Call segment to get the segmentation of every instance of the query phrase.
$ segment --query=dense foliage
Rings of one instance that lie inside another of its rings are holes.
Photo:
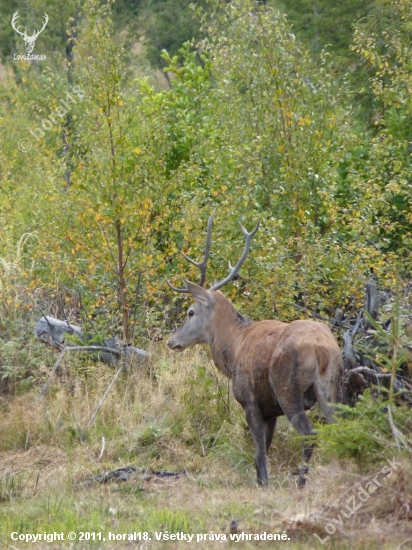
[[[239,278],[223,290],[251,319],[315,317],[325,320],[356,316],[363,303],[365,282],[372,277],[390,298],[380,320],[369,318],[367,335],[358,336],[357,345],[390,382],[389,389],[367,391],[355,408],[342,405],[340,423],[318,429],[317,438],[326,454],[354,460],[366,467],[403,448],[410,452],[410,407],[400,407],[394,388],[395,373],[410,381],[410,304],[399,299],[408,288],[411,269],[411,182],[412,0],[294,2],[242,0],[205,0],[192,7],[187,1],[75,0],[0,4],[0,390],[23,392],[44,380],[53,358],[31,344],[32,327],[41,314],[49,314],[81,324],[94,343],[109,335],[146,348],[179,322],[185,298],[168,290],[167,280],[180,287],[183,276],[195,281],[199,273],[185,261],[182,252],[196,259],[203,255],[206,219],[216,209],[208,282],[225,277],[242,252],[243,240],[237,221],[251,229],[262,220]],[[145,378],[149,389],[139,405],[144,426],[139,443],[157,455],[156,443],[165,434],[179,441],[179,447],[200,445],[203,456],[219,452],[216,440],[235,451],[233,460],[240,465],[243,449],[233,447],[232,433],[243,432],[241,422],[226,425],[230,407],[229,390],[201,364],[195,368],[193,378],[176,378],[173,364],[165,361]],[[9,23],[18,9],[22,28],[34,29],[46,12],[50,23],[36,41],[34,53],[48,55],[36,61],[21,59],[25,44]],[[145,410],[158,390],[160,406],[156,421],[148,421]],[[78,359],[70,372],[87,381],[90,365]],[[170,400],[183,405],[178,416],[171,414]],[[168,367],[175,385],[160,384]],[[71,383],[69,379],[67,418],[71,418]],[[134,408],[135,391],[129,387],[126,396]],[[66,433],[83,437],[76,423]],[[19,446],[30,441],[22,429]],[[60,418],[56,417],[53,434],[59,432]]]
[[[236,220],[251,228],[259,218],[262,223],[240,281],[225,290],[248,315],[257,318],[277,316],[286,320],[312,312],[331,317],[336,308],[353,311],[362,303],[364,282],[373,272],[381,286],[392,285],[396,268],[404,280],[410,270],[410,82],[410,0],[375,0],[365,12],[357,2],[344,2],[340,10],[324,0],[314,14],[322,20],[315,37],[303,33],[305,7],[290,14],[297,34],[293,34],[288,17],[276,11],[282,4],[211,0],[196,7],[170,1],[141,3],[67,0],[62,10],[58,2],[35,2],[36,17],[49,13],[49,25],[36,42],[35,53],[48,53],[45,61],[14,60],[14,53],[23,53],[23,42],[7,22],[15,6],[1,7],[4,14],[0,46],[3,58],[0,112],[0,200],[1,316],[14,319],[37,305],[51,313],[81,315],[91,321],[94,331],[117,333],[126,341],[152,336],[154,328],[169,331],[177,316],[182,297],[172,295],[165,285],[166,278],[178,283],[183,275],[195,279],[198,275],[183,262],[182,251],[201,256],[206,218],[217,207],[209,279],[223,277],[244,246]],[[333,26],[325,24],[333,17],[343,17],[345,34],[341,41],[332,40]],[[168,42],[161,40],[173,12],[180,22]],[[172,82],[159,84],[158,66],[163,66]],[[29,5],[20,11],[21,20],[33,21]],[[131,32],[140,48],[131,47]],[[157,58],[152,52],[167,47]],[[354,82],[361,82],[362,89],[354,90]],[[364,97],[374,100],[365,108]],[[360,71],[356,81],[349,72]],[[330,41],[329,53],[321,48]]]

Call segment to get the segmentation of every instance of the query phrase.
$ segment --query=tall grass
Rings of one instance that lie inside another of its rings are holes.
[[[31,387],[17,392],[3,393],[0,404],[0,547],[8,548],[10,532],[63,532],[76,531],[129,533],[134,531],[205,532],[229,533],[232,520],[239,522],[239,530],[251,533],[288,531],[288,548],[314,548],[317,543],[313,536],[337,513],[349,485],[367,475],[368,462],[359,477],[359,469],[343,462],[348,458],[332,450],[338,435],[328,436],[332,446],[331,461],[325,467],[324,431],[320,433],[321,446],[315,452],[307,488],[298,491],[292,471],[300,464],[301,440],[284,419],[279,421],[270,455],[270,489],[265,491],[257,489],[253,460],[253,443],[240,406],[234,401],[227,381],[214,367],[205,348],[196,348],[179,355],[170,353],[162,341],[153,346],[150,360],[144,365],[131,365],[119,376],[90,427],[89,422],[115,373],[112,368],[81,356],[66,354],[64,361],[51,382],[48,395],[40,395],[56,356],[37,342],[31,342],[31,353],[41,359],[42,368],[38,368]],[[374,516],[381,518],[380,533],[390,532],[384,521],[393,514],[387,505],[383,506],[378,493],[353,521],[333,536],[332,545],[335,549],[393,548],[393,539],[387,538],[385,542],[370,522]],[[409,463],[403,459],[402,466],[381,492],[396,514],[399,527],[395,538],[398,546],[405,540],[403,529],[409,519],[411,478],[408,473]],[[346,426],[344,445],[358,445],[361,466],[367,453],[354,436],[364,438],[380,428],[373,415],[381,412],[377,404],[374,410],[354,411],[350,432]],[[94,480],[97,474],[129,465],[139,468],[136,477],[126,483],[101,484]],[[176,482],[149,482],[141,472],[164,469],[175,472],[186,471]],[[126,548],[121,542],[102,543],[97,541],[86,545],[105,548]],[[184,547],[169,542],[163,546],[169,550]],[[245,543],[241,548],[257,548],[256,543]],[[387,459],[383,443],[380,458]],[[48,546],[39,544],[30,546],[42,550]],[[222,547],[209,542],[204,548]],[[85,548],[77,542],[72,548]]]
[[[66,354],[64,363],[51,383],[49,393],[44,397],[40,397],[40,387],[48,374],[47,368],[31,391],[4,401],[4,411],[0,429],[0,451],[28,449],[32,446],[47,445],[69,450],[86,444],[95,448],[96,453],[101,448],[103,436],[105,442],[104,461],[135,461],[144,466],[201,471],[205,466],[205,459],[220,461],[233,468],[249,469],[253,462],[253,447],[242,409],[233,399],[227,380],[214,368],[205,349],[197,349],[180,356],[171,355],[161,343],[153,350],[150,364],[132,366],[121,375],[109,393],[92,426],[87,426],[114,374],[113,370],[107,366],[86,360],[78,356]],[[291,434],[285,437],[282,425],[278,432],[276,462],[281,466],[283,452],[288,463],[291,459],[291,447],[298,460],[299,440]]]

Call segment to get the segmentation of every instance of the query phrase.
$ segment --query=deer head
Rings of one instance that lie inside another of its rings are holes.
[[[236,277],[250,250],[250,244],[253,237],[258,230],[260,221],[257,224],[253,231],[249,232],[240,224],[241,229],[245,239],[245,245],[243,253],[241,257],[235,266],[231,268],[229,275],[221,281],[215,284],[208,290],[203,288],[206,278],[207,265],[210,253],[212,227],[215,211],[213,211],[208,221],[206,243],[204,257],[202,262],[196,262],[184,254],[184,257],[193,265],[200,269],[201,273],[199,284],[195,284],[185,279],[184,278],[185,288],[180,288],[174,287],[168,280],[167,283],[172,290],[182,293],[190,293],[195,300],[195,303],[189,307],[186,319],[168,342],[168,347],[175,351],[182,351],[190,346],[198,344],[210,344],[211,333],[210,326],[216,307],[218,297],[214,291],[218,290]]]
[[[21,35],[26,45],[26,53],[28,54],[32,53],[34,48],[35,42],[38,37],[47,25],[49,19],[47,14],[44,14],[44,22],[43,26],[40,30],[34,31],[31,36],[27,35],[27,29],[25,29],[23,33],[19,30],[20,26],[16,27],[16,23],[19,16],[17,10],[12,19],[11,23],[13,28],[17,33]]]

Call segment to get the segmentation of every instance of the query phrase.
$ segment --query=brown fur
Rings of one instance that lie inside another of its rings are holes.
[[[253,437],[256,451],[255,462],[259,484],[267,485],[268,481],[266,455],[271,445],[277,417],[285,414],[301,435],[305,436],[312,433],[313,428],[304,411],[309,408],[317,401],[325,415],[328,422],[332,422],[334,409],[328,402],[336,402],[338,381],[341,369],[341,352],[332,333],[324,323],[300,320],[287,323],[274,320],[251,322],[240,315],[220,291],[208,291],[191,283],[185,282],[197,302],[189,308],[188,317],[172,337],[168,344],[170,348],[179,351],[197,343],[209,343],[214,362],[219,369],[232,380],[234,396],[244,409],[247,421]],[[306,464],[312,455],[312,445],[304,444],[303,457],[305,465],[301,467],[299,484],[303,486],[308,468]]]

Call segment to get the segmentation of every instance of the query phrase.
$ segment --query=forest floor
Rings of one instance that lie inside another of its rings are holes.
[[[253,445],[240,408],[230,395],[226,381],[216,373],[204,350],[189,352],[179,356],[171,355],[160,344],[149,366],[132,368],[121,376],[109,394],[91,427],[86,427],[114,373],[109,367],[75,358],[68,361],[59,377],[53,381],[47,398],[40,397],[41,381],[20,395],[4,395],[0,401],[0,547],[5,549],[162,548],[264,548],[403,549],[412,548],[411,476],[409,462],[388,455],[387,463],[360,475],[352,464],[324,463],[319,451],[315,451],[307,485],[299,490],[293,473],[300,461],[300,440],[284,419],[279,424],[270,455],[270,488],[260,490],[256,485],[253,464]],[[104,483],[99,475],[131,466],[135,469],[117,471]],[[126,480],[120,481],[119,474],[128,475]]]

